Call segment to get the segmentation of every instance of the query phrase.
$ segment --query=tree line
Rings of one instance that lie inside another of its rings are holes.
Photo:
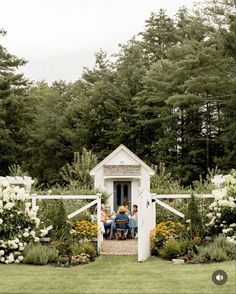
[[[148,164],[158,165],[162,161],[174,179],[180,179],[183,185],[188,185],[200,175],[205,176],[208,170],[217,166],[226,171],[235,167],[236,161],[236,69],[236,27],[235,0],[212,0],[190,12],[185,8],[180,8],[174,17],[168,16],[164,10],[152,14],[145,22],[145,29],[120,47],[120,51],[110,58],[102,50],[95,55],[95,66],[91,69],[85,68],[81,77],[72,83],[57,80],[50,85],[43,81],[31,82],[16,70],[27,62],[11,54],[0,44],[0,175],[8,175],[10,165],[18,164],[33,177],[37,178],[39,183],[52,185],[63,181],[60,172],[65,165],[73,161],[74,152],[79,152],[85,148],[92,151],[100,161],[122,142]],[[4,37],[6,31],[0,30],[0,37]]]

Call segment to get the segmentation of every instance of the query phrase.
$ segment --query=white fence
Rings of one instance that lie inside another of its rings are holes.
[[[101,230],[101,194],[93,195],[39,195],[33,194],[31,195],[32,203],[32,208],[36,207],[37,205],[37,200],[57,200],[61,199],[66,200],[92,200],[91,202],[87,204],[75,211],[68,215],[68,219],[70,219],[86,210],[94,205],[97,205],[97,223],[98,227],[97,244],[97,248],[99,252],[101,248],[102,235]],[[50,230],[51,231],[52,227],[51,225],[45,229]]]
[[[31,186],[34,182],[31,177],[26,176],[22,177],[17,176],[13,177],[11,176],[1,177],[0,175],[0,186],[3,185],[7,184],[12,185],[20,185],[24,186],[27,193],[29,193],[31,188]]]
[[[186,199],[191,198],[191,194],[168,194],[164,195],[162,194],[158,194],[152,193],[153,213],[153,225],[155,228],[156,222],[156,204],[158,204],[168,210],[182,218],[184,218],[184,214],[173,207],[162,201],[159,199]],[[199,198],[205,199],[206,198],[213,198],[215,197],[211,194],[194,194],[194,197]]]

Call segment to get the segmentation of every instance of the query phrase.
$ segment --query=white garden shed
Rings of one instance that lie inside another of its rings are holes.
[[[140,193],[140,189],[144,191],[150,191],[150,177],[154,175],[155,173],[151,168],[126,147],[124,145],[120,145],[102,161],[90,171],[90,175],[94,177],[94,187],[99,190],[106,191],[109,195],[108,203],[111,208],[111,210],[115,210],[125,202],[129,202],[131,208],[133,204],[138,204],[138,194]]]
[[[105,191],[109,194],[108,203],[112,211],[116,211],[119,206],[123,205],[124,202],[128,202],[131,210],[133,204],[138,205],[138,230],[139,234],[138,243],[138,261],[145,261],[150,255],[150,233],[155,224],[154,218],[155,218],[154,208],[150,191],[150,178],[156,173],[151,168],[124,145],[121,145],[111,153],[102,161],[90,171],[90,175],[94,177],[94,188]]]

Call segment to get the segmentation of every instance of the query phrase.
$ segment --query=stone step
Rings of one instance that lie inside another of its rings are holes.
[[[101,255],[137,255],[138,253],[138,240],[134,239],[129,239],[127,240],[106,240],[102,241],[101,248]]]

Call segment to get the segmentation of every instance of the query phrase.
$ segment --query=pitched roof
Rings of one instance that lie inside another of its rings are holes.
[[[110,160],[113,157],[121,150],[125,151],[128,154],[142,166],[147,170],[148,170],[151,176],[155,174],[155,171],[152,169],[143,161],[130,150],[125,146],[122,144],[118,147],[112,152],[104,159],[90,171],[90,175],[94,175],[97,169],[98,169],[102,166],[106,164],[106,162]]]

